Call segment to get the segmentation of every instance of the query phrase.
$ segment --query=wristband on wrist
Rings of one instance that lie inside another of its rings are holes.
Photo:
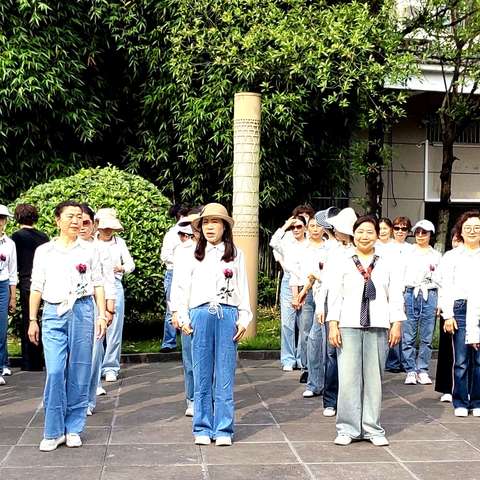
[[[36,318],[31,318],[30,317],[29,322],[38,322],[38,319]]]
[[[102,320],[107,321],[107,318],[104,316],[99,315],[98,317],[97,315],[97,320]]]

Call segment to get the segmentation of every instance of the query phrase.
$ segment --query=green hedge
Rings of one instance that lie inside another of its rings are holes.
[[[160,250],[165,232],[170,228],[172,221],[168,216],[169,202],[153,184],[138,176],[130,174],[113,167],[101,168],[83,169],[73,176],[55,180],[32,188],[18,198],[10,207],[13,211],[17,203],[31,203],[39,209],[39,221],[37,227],[52,237],[57,233],[54,217],[54,207],[61,201],[70,199],[87,203],[94,210],[104,207],[115,207],[125,230],[121,235],[125,240],[134,259],[136,268],[133,273],[125,277],[126,305],[126,320],[132,328],[144,319],[158,318],[163,312],[163,275],[164,269],[160,261]],[[12,222],[8,228],[9,234],[17,228]]]

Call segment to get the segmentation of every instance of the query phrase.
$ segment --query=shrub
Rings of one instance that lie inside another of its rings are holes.
[[[258,274],[258,304],[265,307],[269,307],[274,306],[276,302],[277,286],[277,278],[272,278],[267,274],[260,271]]]
[[[136,267],[133,273],[125,277],[125,290],[127,306],[127,322],[140,322],[145,312],[160,314],[163,310],[163,269],[160,262],[160,251],[164,235],[171,225],[168,215],[169,202],[153,184],[138,176],[130,174],[113,167],[84,169],[72,176],[55,180],[32,188],[18,198],[10,207],[13,211],[17,203],[31,203],[39,209],[39,219],[37,227],[51,237],[58,234],[54,219],[54,208],[59,202],[69,199],[87,203],[94,210],[104,207],[114,207],[125,230],[121,235],[125,240],[134,259]],[[10,234],[15,228],[12,222],[9,226]]]

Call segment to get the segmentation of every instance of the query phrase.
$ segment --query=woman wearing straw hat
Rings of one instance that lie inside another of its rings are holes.
[[[45,413],[44,438],[40,444],[40,451],[51,451],[66,442],[68,447],[80,447],[82,443],[80,434],[84,428],[88,403],[88,394],[94,333],[99,339],[103,337],[106,329],[105,300],[102,275],[98,252],[92,244],[82,241],[78,236],[82,218],[82,210],[79,203],[71,201],[59,203],[55,209],[56,222],[60,232],[58,237],[38,247],[35,252],[32,273],[32,279],[30,299],[30,324],[28,334],[30,340],[35,344],[39,343],[39,329],[37,317],[41,300],[44,300],[42,320],[42,341],[44,349],[47,375],[43,401]],[[95,329],[95,313],[93,297],[97,306],[98,314]]]
[[[8,324],[8,312],[14,313],[16,306],[17,265],[16,249],[14,243],[4,232],[8,219],[13,217],[6,206],[0,204],[0,386],[6,383],[4,377],[12,374],[8,366],[7,336]]]
[[[105,352],[102,367],[102,373],[105,377],[106,382],[116,382],[120,371],[120,360],[125,308],[124,291],[122,280],[124,275],[133,272],[135,265],[132,257],[124,240],[115,233],[123,231],[123,227],[117,217],[116,209],[109,208],[107,209],[99,209],[96,216],[98,235],[97,237],[100,242],[105,242],[109,249],[114,268],[116,294],[115,307],[115,312],[109,312],[113,314],[113,321],[107,331]]]
[[[249,299],[248,283],[243,253],[234,246],[232,233],[233,221],[225,207],[214,202],[205,206],[198,219],[193,222],[193,226],[200,229],[200,237],[195,249],[190,255],[180,258],[174,275],[172,289],[179,324],[185,334],[193,334],[192,351],[194,374],[194,403],[193,434],[197,445],[208,445],[214,439],[217,446],[231,446],[234,432],[234,388],[237,342],[242,338],[252,317]]]

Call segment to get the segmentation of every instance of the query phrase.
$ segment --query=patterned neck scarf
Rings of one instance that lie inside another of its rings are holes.
[[[379,257],[375,254],[372,260],[366,271],[360,261],[357,255],[354,255],[352,258],[358,270],[363,277],[364,281],[364,286],[362,296],[361,308],[360,317],[360,325],[365,328],[370,327],[370,315],[369,306],[370,300],[375,300],[376,296],[376,290],[371,277],[372,272]]]

